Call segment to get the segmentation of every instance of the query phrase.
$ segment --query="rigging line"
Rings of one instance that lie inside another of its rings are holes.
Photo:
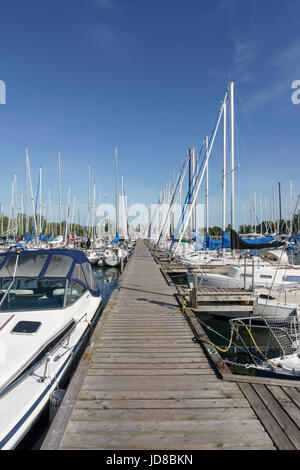
[[[169,250],[169,254],[171,253],[174,244],[178,234],[180,230],[184,223],[185,215],[189,208],[189,205],[193,199],[194,191],[200,174],[202,170],[205,159],[205,155],[202,161],[199,166],[198,173],[194,172],[195,177],[195,181],[194,186],[192,182],[191,184],[188,188],[187,194],[182,208],[180,219],[176,228],[174,238],[170,246]],[[204,147],[204,143],[203,142],[199,155],[199,159],[200,161],[200,156]],[[193,177],[192,180],[194,179]]]
[[[207,159],[207,155],[206,150],[199,166],[197,174],[194,173],[195,179],[193,178],[191,179],[195,181],[189,186],[188,191],[183,208],[182,212],[182,216],[179,224],[176,230],[176,239],[181,227],[184,227],[184,219],[187,211],[189,213],[189,206],[194,198],[194,192],[197,190],[199,181]],[[216,129],[218,122],[220,118],[220,111],[217,120],[216,118],[216,123],[214,127],[214,131]],[[204,139],[202,145],[199,155],[199,161],[203,148],[204,150]],[[212,140],[213,134],[210,136],[208,148],[210,148]],[[173,248],[174,243],[170,245],[169,254],[170,254]]]
[[[285,240],[280,256],[280,257],[277,264],[275,274],[272,280],[272,282],[270,286],[268,296],[271,296],[271,292],[273,288],[275,279],[278,271],[282,256],[285,251],[286,248],[290,237],[287,237]],[[293,214],[293,215],[295,214],[298,206],[300,196],[299,194],[296,204]],[[266,308],[267,302],[268,299],[266,299],[266,304],[265,302],[264,309]],[[263,311],[264,313],[264,310]]]

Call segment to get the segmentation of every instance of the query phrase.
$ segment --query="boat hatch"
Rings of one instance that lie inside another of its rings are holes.
[[[16,334],[35,334],[41,326],[41,322],[31,321],[19,321],[11,331],[11,333]]]

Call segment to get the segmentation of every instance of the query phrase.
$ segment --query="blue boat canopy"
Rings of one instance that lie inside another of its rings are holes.
[[[0,278],[21,278],[56,279],[66,279],[78,282],[91,292],[92,295],[99,296],[100,292],[93,272],[89,261],[86,256],[82,251],[78,250],[50,249],[52,250],[32,250],[17,252],[10,251],[0,254]]]

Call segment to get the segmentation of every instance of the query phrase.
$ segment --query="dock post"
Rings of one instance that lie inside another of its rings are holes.
[[[194,283],[193,292],[193,303],[192,307],[196,309],[197,309],[197,304],[198,286],[198,273],[196,272],[194,273],[193,274]]]
[[[191,271],[193,270],[189,269],[188,270],[188,284],[190,295],[190,307],[193,308],[197,308],[197,300],[198,282],[197,273]]]

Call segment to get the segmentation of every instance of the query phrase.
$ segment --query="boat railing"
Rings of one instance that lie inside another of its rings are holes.
[[[300,326],[298,323],[298,329],[295,325],[295,319],[291,319],[279,322],[275,320],[267,320],[263,317],[259,316],[252,316],[251,317],[235,318],[229,320],[230,324],[239,332],[239,328],[247,329],[248,333],[252,334],[252,330],[268,330],[277,345],[283,357],[294,352],[297,350],[300,333]]]

